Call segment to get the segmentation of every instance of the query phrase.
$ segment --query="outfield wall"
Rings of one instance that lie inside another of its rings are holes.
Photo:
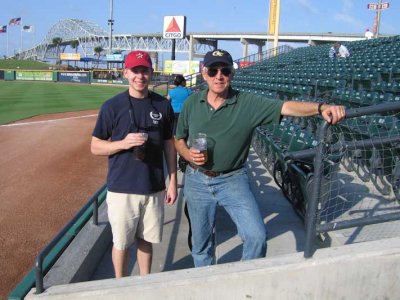
[[[123,76],[122,70],[103,70],[81,71],[72,71],[50,70],[4,70],[0,70],[0,80],[13,81],[15,80],[20,81],[41,81],[62,82],[92,84],[123,85],[128,85],[128,81]],[[174,74],[166,74],[158,72],[155,72],[152,80],[154,83],[170,81]]]

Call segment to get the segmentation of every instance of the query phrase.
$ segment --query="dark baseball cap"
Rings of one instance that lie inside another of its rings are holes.
[[[222,63],[231,66],[233,66],[233,61],[231,55],[226,51],[221,49],[217,49],[212,51],[207,52],[204,58],[204,67],[208,67],[213,64],[218,63]]]
[[[130,69],[134,68],[138,66],[143,66],[148,68],[152,68],[152,62],[150,57],[148,53],[144,51],[132,51],[126,56],[125,61],[125,68]]]

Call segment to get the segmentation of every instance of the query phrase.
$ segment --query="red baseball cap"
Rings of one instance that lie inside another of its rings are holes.
[[[143,51],[131,51],[125,58],[125,68],[130,69],[138,66],[142,66],[150,68],[152,68],[152,62],[150,57],[148,53]]]

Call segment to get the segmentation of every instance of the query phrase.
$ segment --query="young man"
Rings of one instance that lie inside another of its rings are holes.
[[[214,224],[217,204],[223,205],[236,226],[243,243],[242,260],[264,257],[266,253],[266,232],[264,223],[254,196],[250,189],[245,164],[249,151],[253,130],[259,125],[271,123],[279,123],[281,115],[296,116],[311,116],[319,113],[326,120],[334,124],[341,120],[345,115],[344,107],[317,103],[289,101],[285,102],[233,90],[230,86],[234,71],[232,57],[228,52],[220,49],[208,52],[205,56],[202,75],[208,85],[208,89],[191,96],[186,100],[179,118],[175,139],[175,145],[180,155],[190,162],[186,170],[184,192],[188,206],[192,229],[192,238],[193,242],[192,255],[196,267],[213,264],[212,229]],[[197,150],[189,147],[186,141],[190,141],[193,136],[200,132],[207,134],[208,146],[208,158]]]
[[[108,214],[113,236],[112,259],[116,278],[124,276],[128,258],[128,247],[136,241],[137,251],[137,259],[140,275],[150,274],[152,259],[152,244],[161,242],[164,211],[164,202],[170,205],[174,203],[177,197],[176,152],[174,147],[173,132],[174,113],[170,103],[167,99],[149,91],[148,87],[153,72],[152,62],[147,52],[140,51],[132,51],[126,57],[125,62],[124,77],[129,81],[129,89],[111,98],[102,105],[93,134],[91,145],[92,154],[108,156],[109,164],[107,180],[107,196]],[[163,151],[167,163],[169,178],[169,183],[166,190],[163,166]],[[136,155],[138,150],[142,151],[140,155]]]

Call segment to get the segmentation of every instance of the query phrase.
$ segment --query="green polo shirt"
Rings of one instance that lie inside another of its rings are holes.
[[[190,146],[191,135],[201,132],[207,134],[208,148],[208,160],[206,164],[200,167],[203,169],[221,172],[232,170],[239,168],[244,164],[247,158],[251,142],[253,131],[258,125],[273,123],[279,123],[283,101],[264,97],[250,93],[242,92],[230,89],[228,97],[223,104],[216,110],[206,102],[208,90],[193,94],[186,100],[180,114],[177,126],[176,135],[176,139],[183,139],[187,140]]]

